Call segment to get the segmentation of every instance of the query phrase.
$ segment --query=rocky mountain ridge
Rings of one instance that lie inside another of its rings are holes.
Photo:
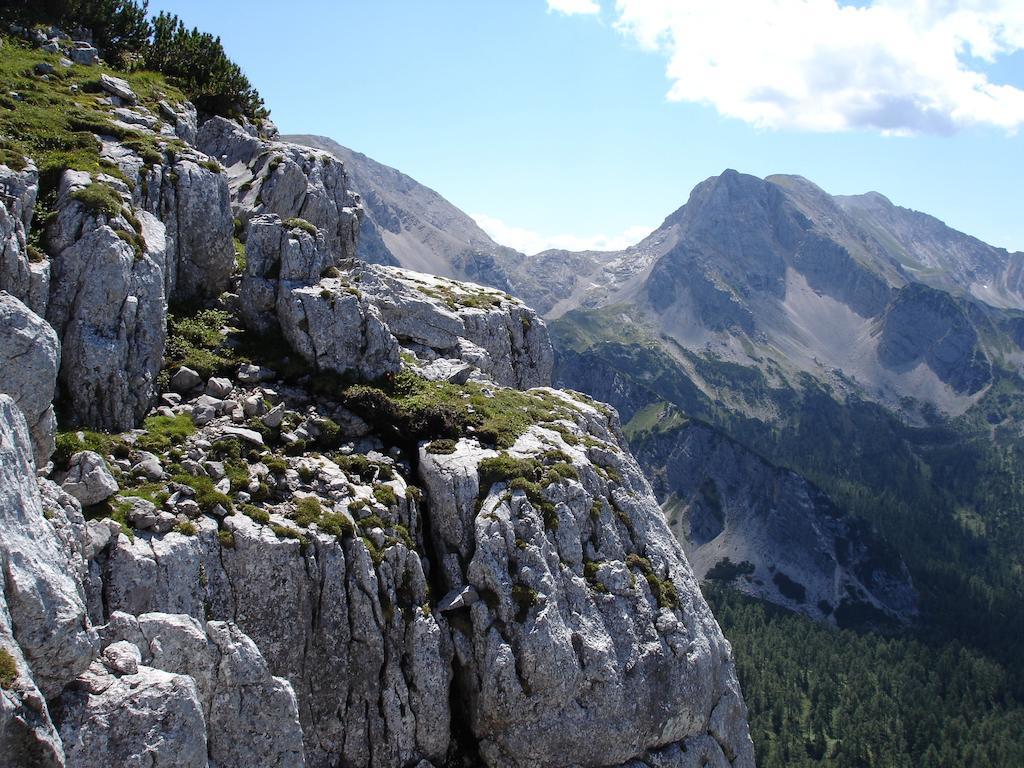
[[[360,194],[365,212],[360,233],[359,255],[364,261],[402,267],[439,276],[471,281],[508,291],[511,287],[508,275],[525,256],[510,248],[497,244],[468,216],[437,193],[399,171],[343,146],[327,137],[306,135],[284,136],[289,141],[321,150],[343,162],[348,171],[353,189]]]
[[[762,371],[772,386],[799,386],[799,376],[806,373],[842,392],[853,392],[899,410],[908,397],[957,416],[975,403],[992,380],[992,363],[1016,364],[1021,351],[1012,345],[1008,353],[1000,339],[1010,339],[1009,327],[1022,303],[1014,278],[1018,257],[971,240],[930,220],[932,238],[949,244],[947,250],[920,243],[913,264],[909,256],[917,216],[900,208],[844,204],[802,178],[777,176],[762,180],[729,171],[696,187],[687,205],[671,215],[656,233],[625,253],[604,255],[607,264],[587,288],[555,311],[622,307],[650,337],[668,339],[664,349],[686,366],[686,357],[712,358]],[[628,271],[615,266],[625,260]]]
[[[0,298],[0,565],[4,574],[0,623],[0,751],[14,766],[313,766],[570,765],[753,766],[753,751],[730,651],[610,409],[581,395],[548,388],[553,358],[545,324],[537,314],[501,291],[356,260],[361,209],[342,163],[323,153],[278,140],[272,126],[210,118],[199,126],[188,103],[150,99],[104,71],[92,108],[110,116],[94,133],[102,171],[65,170],[43,196],[31,157],[0,165],[0,227],[5,227]],[[37,195],[52,207],[34,223],[30,211]],[[36,48],[30,54],[58,67],[57,55]]]

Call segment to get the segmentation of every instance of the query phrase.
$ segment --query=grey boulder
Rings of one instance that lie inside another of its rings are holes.
[[[218,621],[202,622],[187,615],[152,613],[136,616],[115,612],[102,630],[105,665],[125,668],[123,673],[134,674],[131,668],[133,662],[171,673],[189,676],[194,682],[205,725],[209,757],[216,765],[258,768],[293,768],[304,764],[302,737],[295,695],[287,680],[272,676],[263,657],[252,640],[232,623]]]
[[[93,451],[82,451],[71,456],[69,468],[61,484],[62,489],[75,498],[84,506],[89,506],[105,500],[116,493],[119,488],[103,457]]]
[[[328,370],[343,374],[350,373],[371,381],[401,368],[400,346],[383,321],[377,308],[364,297],[349,292],[339,279],[325,279],[317,285],[292,290],[278,300],[278,315],[285,338],[294,350],[319,370]]]
[[[346,276],[378,309],[389,330],[401,343],[434,358],[461,360],[473,365],[498,384],[522,389],[550,385],[553,363],[553,354],[546,325],[538,315],[521,302],[499,291],[470,283],[454,281],[393,267],[358,264]]]
[[[98,63],[99,58],[97,49],[89,43],[81,42],[76,42],[72,48],[68,51],[68,55],[74,63],[81,65],[93,65]]]
[[[137,96],[131,88],[126,80],[105,74],[101,73],[99,77],[99,83],[101,88],[108,93],[130,104],[134,104],[137,100]]]
[[[208,768],[207,747],[202,710],[193,678],[137,665],[135,673],[126,673],[121,654],[94,663],[60,699],[61,718],[60,731],[67,758],[67,768],[93,768],[100,765],[139,766],[144,765],[150,768]]]

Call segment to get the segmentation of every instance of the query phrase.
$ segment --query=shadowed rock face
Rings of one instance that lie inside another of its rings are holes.
[[[903,561],[862,522],[843,514],[826,495],[794,472],[775,467],[712,428],[692,422],[678,429],[641,436],[631,442],[639,462],[653,479],[654,490],[668,512],[671,528],[681,542],[699,578],[725,581],[741,591],[819,619],[846,626],[864,623],[908,622],[916,616],[916,594]]]
[[[957,293],[966,293],[991,306],[1024,309],[1024,281],[1022,273],[1024,254],[993,247],[975,238],[952,229],[932,216],[895,205],[881,194],[872,192],[862,195],[834,197],[838,206],[878,240],[892,259],[902,264],[910,276],[933,287]]]
[[[881,320],[881,332],[878,354],[884,364],[897,369],[910,369],[923,362],[942,380],[959,393],[975,394],[992,380],[991,366],[980,344],[978,335],[967,316],[954,299],[948,294],[916,283],[901,290]]]
[[[917,596],[904,563],[866,524],[843,513],[825,493],[797,474],[770,463],[714,427],[687,418],[635,378],[606,363],[599,355],[569,351],[558,354],[556,382],[569,380],[615,406],[625,421],[654,412],[650,428],[630,432],[630,446],[668,517],[671,530],[683,546],[698,578],[724,581],[746,593],[824,621],[846,625],[905,623],[915,619]]]

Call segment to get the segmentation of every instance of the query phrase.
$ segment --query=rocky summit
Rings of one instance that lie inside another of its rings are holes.
[[[362,261],[357,248],[364,211],[341,159],[279,138],[271,122],[202,114],[168,85],[99,68],[97,49],[57,32],[5,42],[2,55],[53,63],[37,87],[70,90],[91,121],[74,139],[93,168],[61,167],[49,156],[4,152],[0,184],[0,763],[11,768],[121,766],[314,768],[484,765],[505,768],[609,766],[752,767],[753,748],[731,651],[699,589],[693,571],[624,439],[615,410],[582,394],[550,388],[554,356],[544,320],[504,290]]]

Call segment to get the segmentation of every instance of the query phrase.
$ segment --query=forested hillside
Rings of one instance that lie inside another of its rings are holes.
[[[934,643],[902,636],[893,637],[831,629],[786,611],[743,597],[725,588],[710,586],[704,591],[733,647],[750,715],[751,730],[761,768],[795,768],[824,765],[840,768],[936,768],[948,766],[997,767],[1024,765],[1024,711],[1013,696],[1006,667],[959,643]]]

